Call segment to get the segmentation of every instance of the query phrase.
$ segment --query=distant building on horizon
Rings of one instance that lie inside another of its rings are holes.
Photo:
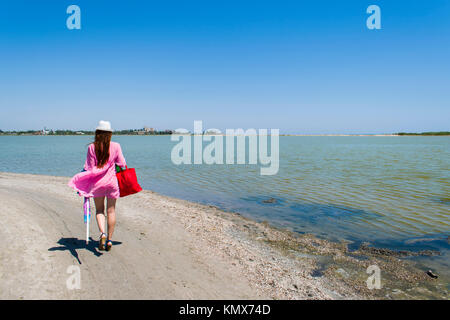
[[[154,131],[154,128],[151,128],[144,126],[144,131],[147,133],[152,133],[150,134],[154,133],[155,129]]]

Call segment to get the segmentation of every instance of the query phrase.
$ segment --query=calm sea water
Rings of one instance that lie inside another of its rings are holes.
[[[171,148],[176,144],[168,136],[114,136],[113,140],[121,143],[128,166],[136,168],[142,187],[168,195],[213,205],[237,212],[260,221],[266,220],[275,225],[289,228],[297,232],[311,232],[330,239],[348,239],[356,241],[367,241],[385,246],[448,249],[448,238],[450,230],[450,137],[280,137],[280,168],[278,174],[273,176],[260,176],[258,165],[174,165],[170,159]],[[84,163],[87,144],[93,140],[93,136],[0,136],[0,171],[67,176],[71,176],[80,171]],[[271,198],[275,199],[275,203],[264,203]]]

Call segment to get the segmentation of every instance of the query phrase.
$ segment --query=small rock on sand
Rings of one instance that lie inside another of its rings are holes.
[[[340,268],[336,270],[336,274],[337,273],[344,277],[344,278],[348,278],[349,276],[348,272],[341,268]]]
[[[434,279],[437,279],[438,277],[439,276],[435,274],[430,270],[428,270],[427,273],[427,275]]]

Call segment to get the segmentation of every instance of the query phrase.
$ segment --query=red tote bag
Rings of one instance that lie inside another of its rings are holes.
[[[120,192],[120,197],[123,197],[140,192],[142,189],[137,180],[135,169],[126,167],[126,169],[125,170],[119,169],[116,173],[117,178]]]

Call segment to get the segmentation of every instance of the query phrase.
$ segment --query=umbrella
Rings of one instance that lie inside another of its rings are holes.
[[[84,197],[84,207],[83,205],[84,211],[84,222],[86,225],[86,244],[88,244],[89,240],[89,230],[90,212],[90,198],[86,197]]]

